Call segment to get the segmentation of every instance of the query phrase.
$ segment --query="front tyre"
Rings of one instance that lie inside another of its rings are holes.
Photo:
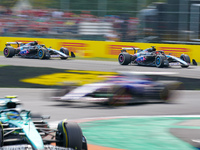
[[[131,55],[129,53],[123,52],[121,53],[120,53],[118,57],[118,61],[120,65],[128,65],[131,61]]]
[[[85,144],[83,144],[84,140],[86,141],[85,137],[84,139],[83,136],[82,131],[78,124],[74,122],[69,122],[63,121],[59,123],[57,129],[58,131],[56,133],[56,140],[59,142],[56,142],[56,146],[61,146],[66,148],[70,148],[78,150],[82,150],[83,145],[85,148]]]
[[[0,125],[0,150],[3,145],[4,138],[3,131],[3,127],[1,122]]]
[[[190,64],[190,57],[187,55],[183,54],[180,56],[180,60],[181,59],[187,63],[188,64]],[[181,65],[182,68],[186,68],[190,66],[188,65]]]
[[[164,67],[164,63],[165,57],[161,55],[157,55],[155,59],[155,64],[157,68],[163,68]]]
[[[15,49],[11,46],[7,46],[5,47],[3,52],[5,57],[8,58],[10,58],[14,56],[15,54]]]
[[[66,57],[60,57],[60,59],[65,60],[68,58]]]
[[[69,50],[67,48],[63,48],[63,46],[60,50],[61,52],[67,55],[69,55]]]

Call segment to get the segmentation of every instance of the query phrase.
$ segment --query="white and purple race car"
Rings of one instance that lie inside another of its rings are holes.
[[[169,102],[171,99],[172,90],[175,90],[181,87],[182,83],[178,81],[153,81],[145,76],[141,74],[145,73],[129,72],[120,72],[120,74],[115,76],[111,76],[106,80],[102,82],[93,83],[87,84],[80,86],[75,85],[77,84],[72,84],[66,85],[61,88],[58,88],[54,94],[51,98],[56,101],[72,103],[81,102],[87,102],[106,105],[125,105],[129,104],[149,102],[153,101],[160,102]],[[163,73],[167,75],[167,72]]]
[[[38,44],[37,40],[32,42],[27,43],[19,42],[7,42],[3,52],[5,57],[10,58],[14,56],[19,56],[25,58],[35,58],[44,59],[48,59],[56,57],[63,59],[67,59],[68,57],[75,57],[75,54],[72,52],[71,51],[71,56],[69,55],[69,51],[67,48],[61,47],[60,50],[56,50],[51,48],[52,47],[48,48],[43,44]],[[15,48],[12,46],[10,45],[17,45],[17,48]]]
[[[122,48],[121,52],[118,57],[118,61],[120,65],[137,64],[137,65],[146,66],[154,66],[160,68],[172,66],[176,65],[180,65],[182,68],[186,68],[189,67],[190,63],[190,58],[188,55],[184,54],[181,55],[180,58],[173,56],[170,54],[168,55],[163,52],[165,51],[156,51],[156,49],[153,45],[151,48],[148,48],[144,50],[137,48],[132,47],[130,48]],[[132,55],[128,53],[127,54],[127,50],[134,50],[134,54]],[[197,65],[196,61],[193,58],[192,63],[193,61],[193,65]]]

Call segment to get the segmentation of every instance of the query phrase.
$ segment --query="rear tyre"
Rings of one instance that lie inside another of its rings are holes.
[[[63,121],[59,123],[57,129],[58,131],[56,133],[56,140],[59,142],[56,142],[56,146],[61,146],[66,148],[70,148],[78,150],[82,150],[83,136],[82,131],[78,124],[74,122],[69,122]]]
[[[160,99],[164,102],[169,102],[170,95],[169,97],[170,93],[168,87],[164,87],[164,88],[160,93]]]
[[[46,51],[43,49],[39,49],[37,54],[39,59],[45,59]]]
[[[123,52],[119,54],[118,59],[120,65],[128,65],[131,61],[131,55],[129,53]]]
[[[39,49],[37,54],[39,59],[49,59],[50,57],[50,56],[49,52],[45,49],[41,48],[43,49]]]
[[[164,67],[164,63],[165,57],[161,55],[157,55],[155,59],[155,64],[157,68],[163,68]]]
[[[15,54],[15,49],[11,46],[7,46],[5,47],[3,53],[4,51],[4,56],[8,58],[10,58],[14,56]]]
[[[109,100],[107,104],[107,105],[114,106],[121,106],[125,105],[130,104],[132,99],[132,95],[129,89],[130,88],[122,87],[117,87],[119,88],[115,88],[114,91],[113,95]]]
[[[180,60],[181,59],[187,63],[190,64],[190,57],[187,55],[183,54],[180,56]],[[181,66],[182,68],[186,68],[190,66],[188,65],[189,66],[182,65]]]

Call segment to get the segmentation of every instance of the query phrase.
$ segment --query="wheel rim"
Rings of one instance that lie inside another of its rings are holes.
[[[43,56],[43,52],[44,51],[40,50],[38,56],[41,57]]]
[[[8,49],[4,49],[4,54],[7,55],[8,55]]]
[[[158,58],[160,57],[156,58],[156,64],[159,65],[160,63],[160,58]]]
[[[124,59],[123,55],[120,55],[119,57],[119,61],[121,64],[124,60]]]

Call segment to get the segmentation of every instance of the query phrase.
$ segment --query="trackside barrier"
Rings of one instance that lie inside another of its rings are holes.
[[[174,44],[162,44],[148,43],[120,42],[100,41],[95,41],[77,40],[57,39],[38,38],[34,38],[4,37],[0,37],[0,51],[3,51],[6,42],[16,42],[14,41],[23,42],[28,42],[32,41],[37,40],[39,44],[44,44],[48,47],[51,47],[50,46],[54,49],[60,49],[60,47],[65,47],[69,49],[71,51],[75,52],[77,57],[92,58],[97,58],[95,57],[102,58],[116,58],[117,60],[118,54],[119,54],[122,47],[124,48],[129,47],[138,47],[142,49],[144,49],[148,48],[152,46],[155,46],[157,50],[163,50],[167,54],[171,53],[173,55],[179,57],[182,53],[189,55],[191,59],[195,59],[198,62],[200,62],[200,45],[194,45]],[[130,51],[131,54],[134,51]]]

